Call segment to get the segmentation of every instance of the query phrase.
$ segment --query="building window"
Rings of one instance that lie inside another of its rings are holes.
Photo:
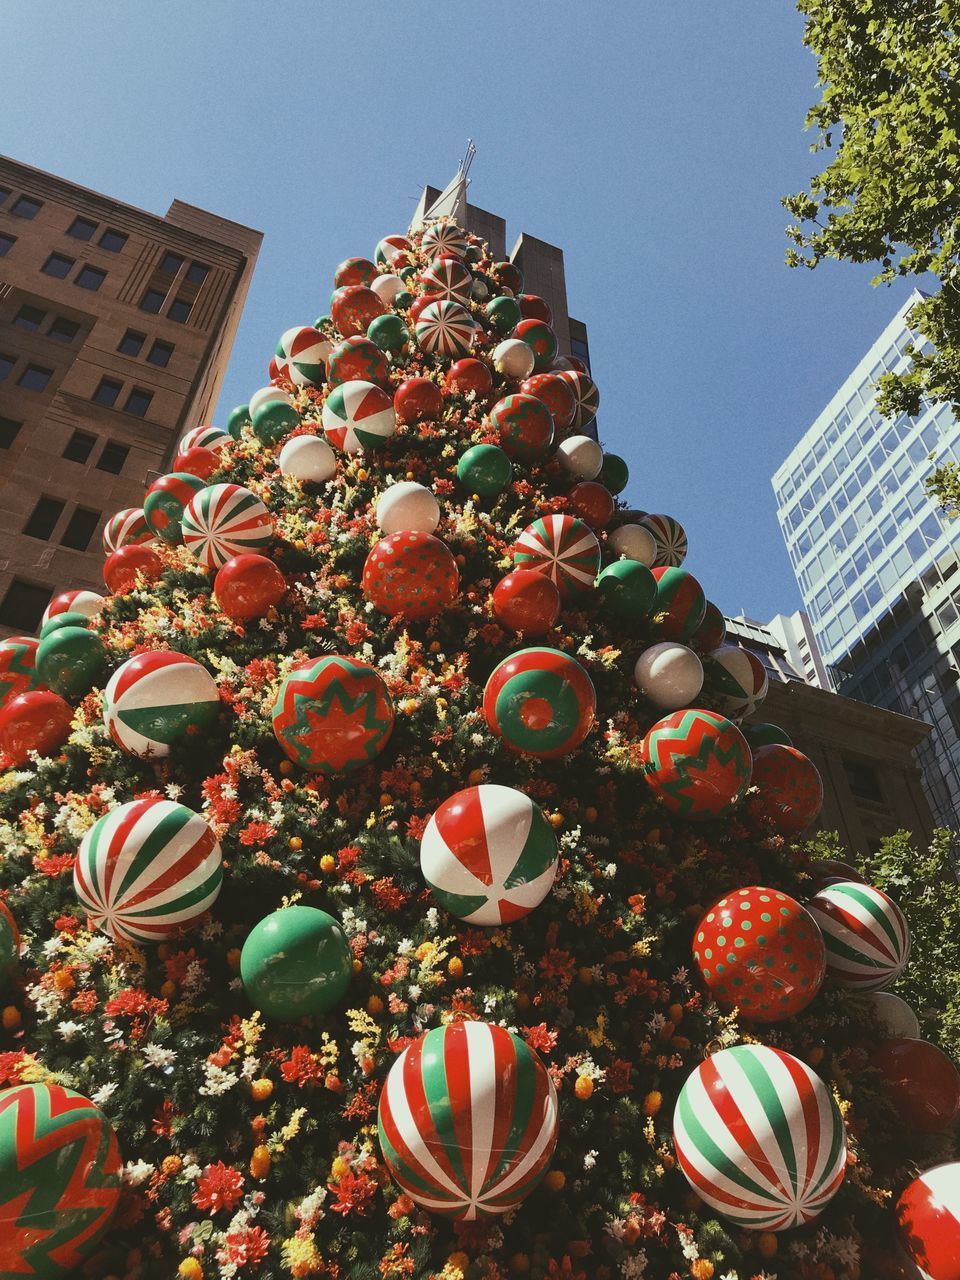
[[[0,607],[0,623],[19,632],[29,633],[36,630],[53,593],[51,588],[36,585],[15,579],[9,587]]]
[[[162,368],[167,367],[174,350],[174,345],[160,340],[156,340],[146,358],[148,362]]]
[[[60,545],[80,551],[86,550],[101,518],[101,512],[85,509],[78,506],[72,514],[60,541]]]
[[[127,235],[112,228],[107,228],[101,236],[98,242],[99,246],[108,251],[113,252],[120,252],[124,247],[128,239]]]
[[[185,278],[187,282],[198,285],[203,283],[209,271],[209,266],[196,261],[192,261],[187,271]]]
[[[60,279],[66,278],[77,260],[53,252],[48,258],[41,270],[45,274]]]
[[[74,221],[68,229],[67,234],[74,238],[84,241],[90,241],[97,228],[97,223],[81,216],[77,216]]]
[[[183,265],[184,259],[180,256],[171,252],[166,252],[158,269],[161,275],[175,276]]]
[[[4,204],[11,193],[11,189],[0,186],[0,207]]]
[[[72,342],[78,334],[81,327],[79,323],[58,315],[53,321],[47,331],[47,336],[61,342],[68,344]]]
[[[844,768],[851,791],[855,797],[879,804],[884,804],[884,799],[877,773],[874,767],[868,764],[851,760],[844,759]]]
[[[97,436],[77,429],[73,433],[61,456],[65,459],[84,464],[88,459],[96,442]]]
[[[152,393],[141,388],[134,387],[129,394],[124,407],[124,411],[134,416],[145,417],[153,397]]]
[[[28,220],[34,218],[42,207],[42,202],[36,200],[24,194],[15,201],[10,211],[15,216]]]
[[[23,529],[23,533],[28,536],[43,540],[48,540],[65,508],[65,502],[44,495],[37,502]]]
[[[32,331],[38,330],[45,317],[45,312],[37,308],[25,304],[19,310],[14,318],[13,325]]]
[[[4,449],[8,449],[12,446],[23,424],[22,422],[0,416],[0,448]]]
[[[161,308],[166,294],[154,289],[148,289],[144,294],[140,303],[140,309],[151,314],[158,314]]]
[[[75,278],[75,285],[90,291],[98,291],[106,278],[107,273],[103,270],[89,265],[84,265]]]
[[[113,407],[116,403],[123,385],[109,378],[103,377],[92,397],[94,402],[107,407]]]
[[[13,368],[16,362],[15,356],[0,353],[0,381],[4,380],[9,374]]]
[[[129,453],[129,447],[110,440],[105,446],[96,465],[96,469],[113,474],[120,474]]]
[[[16,240],[16,238],[7,234],[0,234],[0,257],[5,257]]]
[[[45,390],[53,373],[53,369],[48,369],[34,364],[30,364],[23,370],[16,384],[28,390],[41,392]]]
[[[119,353],[133,357],[139,356],[147,335],[128,329],[121,340],[117,349]]]
[[[168,311],[168,318],[178,323],[185,323],[189,316],[192,308],[192,303],[186,299],[182,298],[176,298],[171,304]]]

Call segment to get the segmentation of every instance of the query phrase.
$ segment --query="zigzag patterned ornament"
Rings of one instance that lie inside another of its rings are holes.
[[[852,881],[842,881],[826,886],[810,900],[809,909],[820,928],[826,944],[827,975],[841,986],[862,991],[875,991],[891,985],[900,976],[908,961],[910,950],[910,937],[906,921],[897,904],[880,889]]]
[[[322,424],[327,438],[332,444],[350,454],[356,453],[363,447],[375,447],[394,434],[398,426],[391,396],[372,382],[361,380],[350,380],[334,388],[327,397],[322,410]]]
[[[36,667],[36,656],[40,641],[32,637],[20,636],[12,636],[0,642],[0,707],[14,697],[39,687],[40,679]]]
[[[431,303],[421,311],[415,325],[415,335],[419,346],[428,353],[442,357],[459,358],[466,356],[470,350],[476,335],[476,326],[469,312],[458,303],[448,300]]]
[[[119,1203],[122,1164],[115,1133],[103,1113],[89,1100],[57,1083],[22,1084],[0,1091],[0,1277],[31,1277],[35,1280],[68,1280],[102,1238]]]
[[[741,1045],[715,1053],[691,1073],[681,1091],[674,1114],[674,1142],[680,1166],[694,1190],[711,1208],[742,1228],[779,1231],[803,1225],[817,1217],[838,1190],[846,1171],[846,1143],[842,1119],[824,1082],[804,1063],[786,1052],[760,1045]]]
[[[393,1065],[381,1093],[378,1112],[378,1131],[383,1158],[397,1184],[423,1207],[438,1214],[465,1221],[502,1214],[518,1206],[543,1177],[555,1149],[558,1135],[558,1110],[554,1084],[535,1051],[505,1028],[477,1021],[457,1021],[432,1030],[407,1047]]]
[[[188,926],[213,905],[222,885],[221,849],[211,829],[201,816],[187,807],[168,800],[144,799],[123,804],[101,817],[84,837],[74,867],[74,886],[79,902],[95,926],[113,938],[141,943],[163,941]]]
[[[103,551],[108,555],[124,546],[143,544],[154,540],[154,534],[148,526],[143,508],[129,508],[117,512],[105,525],[102,536]]]
[[[272,713],[273,731],[286,755],[302,768],[326,774],[345,773],[370,762],[385,748],[393,729],[394,710],[386,685],[376,670],[367,664],[346,656],[334,655],[300,662],[288,674],[281,685]]]
[[[558,588],[562,598],[567,599],[592,588],[599,572],[600,548],[597,538],[585,523],[573,516],[553,514],[538,519],[523,530],[513,549],[513,560],[516,567],[530,569],[546,574]]]
[[[696,708],[678,710],[656,722],[641,741],[640,755],[647,784],[664,807],[681,817],[703,819],[723,815],[741,799],[750,783],[752,768],[751,752],[740,730],[730,721],[714,712]]]
[[[179,653],[163,650],[142,653],[124,663],[114,672],[104,692],[104,723],[113,741],[125,752],[145,759],[168,756],[171,746],[214,721],[220,706],[218,687],[209,671],[193,658]]]
[[[274,533],[273,520],[266,506],[247,488],[232,484],[217,484],[205,488],[195,496],[184,513],[181,525],[184,545],[206,568],[219,569],[230,559],[243,552],[262,550],[271,543]]]

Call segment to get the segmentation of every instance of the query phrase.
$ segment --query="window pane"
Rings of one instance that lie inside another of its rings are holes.
[[[11,193],[11,189],[6,187],[0,186],[0,207],[4,204]]]
[[[98,291],[106,277],[106,272],[98,268],[87,265],[80,270],[75,278],[75,283],[80,287],[92,291]]]
[[[140,417],[145,417],[152,400],[152,393],[140,388],[134,388],[127,398],[124,408],[127,413]]]
[[[189,317],[192,307],[192,302],[182,298],[178,298],[173,301],[168,311],[168,318],[179,323],[184,323]]]
[[[32,391],[42,391],[46,388],[53,371],[30,363],[24,370],[17,381],[17,385]]]
[[[31,220],[42,207],[42,202],[25,195],[23,195],[16,200],[10,211],[15,216]]]
[[[5,449],[9,449],[12,445],[23,424],[22,422],[5,417],[0,416],[0,448]]]
[[[171,252],[166,252],[163,258],[159,268],[160,273],[165,275],[174,276],[178,273],[184,262],[183,257]]]
[[[80,330],[80,323],[58,316],[54,320],[47,331],[47,336],[59,341],[66,343],[72,342]]]
[[[15,356],[0,353],[0,381],[6,378],[14,367],[16,360]]]
[[[0,606],[0,623],[21,632],[29,633],[35,631],[53,594],[51,588],[15,580],[11,584]]]
[[[111,252],[118,252],[122,250],[126,243],[128,238],[126,234],[111,228],[107,228],[103,233],[98,242],[99,246]]]
[[[162,306],[165,295],[158,290],[148,289],[143,296],[140,303],[140,309],[152,314],[158,313]]]
[[[115,404],[122,389],[122,384],[103,377],[92,398],[97,403],[110,407]]]
[[[0,257],[5,257],[15,242],[16,238],[6,234],[0,234]]]
[[[858,798],[880,804],[884,803],[884,797],[875,768],[868,764],[844,759],[844,768],[852,794]]]
[[[203,282],[208,274],[209,269],[206,265],[195,261],[190,264],[186,274],[186,280],[191,283],[199,284]],[[575,344],[581,346],[585,352],[586,348],[583,343]],[[575,351],[572,354],[580,354]]]
[[[86,550],[101,518],[101,512],[93,511],[78,507],[74,511],[60,540],[60,545],[81,551]]]
[[[74,259],[53,252],[47,260],[42,269],[43,273],[53,277],[61,279],[66,278],[75,263]]]
[[[39,499],[25,525],[23,531],[25,535],[43,540],[47,540],[52,533],[65,507],[63,501],[44,496]]]
[[[16,326],[33,331],[38,330],[45,317],[45,312],[35,307],[23,305],[14,318],[13,322]]]
[[[67,234],[80,240],[89,241],[92,237],[97,227],[97,223],[86,218],[79,216],[75,219],[68,230]]]
[[[146,339],[144,334],[131,330],[127,330],[120,342],[117,349],[121,353],[133,357],[138,356]]]
[[[174,345],[158,340],[156,340],[147,356],[147,361],[159,367],[167,367],[174,349]]]
[[[80,430],[75,430],[62,455],[65,459],[84,464],[88,459],[96,442],[96,436]]]
[[[108,442],[105,446],[96,465],[97,469],[113,474],[120,474],[129,452],[129,447],[115,442]]]

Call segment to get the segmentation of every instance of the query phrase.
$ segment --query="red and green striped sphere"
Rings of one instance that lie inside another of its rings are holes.
[[[430,260],[448,255],[461,259],[465,257],[469,243],[466,233],[453,223],[447,222],[438,222],[433,224],[424,232],[421,243],[421,249],[424,257]]]
[[[183,541],[181,523],[187,508],[194,497],[205,488],[205,480],[186,472],[174,472],[161,477],[149,487],[144,502],[144,514],[147,525],[152,534],[170,545],[180,545]]]
[[[531,349],[534,355],[534,373],[543,373],[551,368],[557,354],[557,339],[553,329],[549,324],[538,318],[524,318],[516,326],[511,336],[526,343]]]
[[[690,640],[704,619],[706,606],[706,598],[702,587],[693,575],[678,567],[657,567],[652,570],[656,583],[656,595],[651,610],[653,625],[658,637],[685,643]]]
[[[591,424],[595,418],[599,408],[600,397],[596,385],[588,374],[572,369],[561,371],[558,376],[568,385],[575,402],[575,409],[571,425],[573,429],[579,431]]]
[[[529,463],[539,458],[549,449],[554,437],[554,423],[551,413],[540,398],[522,393],[515,393],[507,396],[494,405],[489,414],[490,425],[498,432],[500,445],[510,458]]]
[[[396,1183],[423,1208],[442,1216],[468,1221],[501,1214],[517,1207],[540,1181],[547,1169],[558,1139],[558,1108],[554,1084],[535,1051],[517,1036],[502,1027],[478,1021],[456,1021],[430,1031],[406,1048],[396,1060],[381,1091],[378,1113],[378,1131],[383,1158]]]
[[[818,1216],[839,1189],[846,1171],[846,1143],[843,1121],[826,1085],[804,1062],[787,1053],[764,1045],[742,1044],[711,1055],[690,1074],[680,1093],[674,1115],[674,1143],[680,1166],[694,1190],[712,1209],[740,1227],[760,1231],[781,1231],[804,1225]]]
[[[753,713],[763,701],[768,691],[768,678],[766,670],[757,654],[736,644],[728,644],[719,647],[709,654],[704,663],[707,686],[719,710],[729,718],[738,720]],[[684,572],[681,570],[666,570],[662,572]],[[700,632],[699,627],[693,638]]]
[[[208,569],[218,569],[240,553],[261,551],[270,545],[274,534],[274,522],[266,506],[246,487],[233,484],[217,484],[205,488],[194,497],[184,513],[182,521],[182,535],[184,546]]]
[[[68,612],[82,613],[86,617],[90,618],[96,615],[104,603],[105,597],[93,591],[82,589],[76,589],[63,592],[52,599],[45,609],[40,624],[45,624],[55,617]]]
[[[647,514],[639,523],[652,534],[657,546],[657,557],[654,564],[658,567],[679,567],[685,559],[688,551],[688,542],[686,533],[680,523],[672,517],[659,514]]]
[[[561,651],[545,647],[531,647],[517,652],[499,663],[486,682],[483,699],[483,712],[489,728],[512,749],[544,759],[560,757],[573,751],[584,741],[593,726],[596,712],[596,693],[591,679],[579,662]]]
[[[372,382],[364,380],[352,380],[343,383],[333,389],[324,404],[322,412],[322,421],[325,434],[330,443],[350,454],[358,452],[361,447],[371,448],[379,446],[397,430],[397,417],[390,394]]]
[[[754,755],[753,781],[760,790],[751,796],[747,806],[752,817],[762,822],[771,824],[779,834],[795,837],[811,824],[819,814],[823,799],[823,786],[819,771],[810,759],[794,747],[780,744],[771,744],[757,749]]]
[[[413,244],[406,236],[398,235],[390,235],[381,239],[376,246],[375,255],[375,262],[380,265],[390,265],[396,259],[405,259],[413,250]]]
[[[143,758],[160,758],[169,754],[171,746],[191,737],[195,737],[215,719],[220,707],[219,691],[212,675],[203,665],[187,655],[164,650],[141,653],[123,663],[113,674],[104,691],[104,723],[113,741],[125,752]]]
[[[108,555],[124,546],[148,543],[154,539],[154,535],[147,523],[144,510],[140,508],[129,508],[117,512],[105,525],[102,536],[103,551]]]
[[[435,616],[452,603],[459,589],[459,573],[456,562],[445,542],[429,533],[419,531],[404,531],[391,534],[377,542],[368,555],[363,569],[362,586],[364,594],[377,610],[392,618],[398,616],[414,621]]]
[[[384,749],[392,732],[394,721],[393,705],[384,681],[374,668],[352,657],[332,655],[298,663],[288,674],[281,685],[272,713],[273,730],[284,753],[303,769],[326,774],[345,773],[369,763]]]
[[[826,959],[824,939],[814,918],[799,902],[781,891],[761,886],[750,886],[724,896],[703,917],[694,936],[693,955],[706,985],[719,1005],[727,1011],[737,1008],[743,1018],[757,1022],[776,1022],[793,1016],[807,1006],[818,992],[824,979]]]
[[[31,691],[39,686],[40,679],[36,664],[39,641],[33,637],[19,636],[12,636],[0,642],[0,707],[17,695]]]
[[[890,986],[899,978],[909,960],[910,936],[906,920],[897,904],[882,890],[859,882],[843,880],[825,886],[810,901],[810,911],[825,938],[827,973],[839,986],[862,991],[875,991]]]
[[[739,728],[720,714],[703,709],[692,708],[678,710],[656,722],[639,745],[647,785],[662,805],[675,815],[696,820],[711,818],[724,814],[742,798],[751,781],[752,761],[750,750]]]
[[[463,305],[469,302],[473,280],[471,272],[462,261],[447,258],[434,261],[419,275],[422,292],[438,300],[449,300]]]
[[[232,436],[227,432],[212,425],[201,425],[188,431],[181,440],[177,448],[178,453],[184,453],[191,449],[200,447],[218,450],[232,443]]]
[[[55,1083],[27,1083],[0,1090],[0,1277],[30,1277],[34,1280],[69,1280],[104,1236],[119,1203],[122,1162],[113,1128],[98,1107],[77,1092]]]
[[[476,326],[470,313],[460,304],[449,300],[440,300],[426,305],[416,318],[415,333],[417,342],[422,350],[432,355],[457,359],[468,355],[476,335]]]
[[[513,549],[513,559],[515,567],[530,569],[546,574],[558,588],[564,601],[582,594],[594,586],[600,564],[600,547],[596,536],[584,522],[570,515],[551,514],[538,519],[524,529]]]

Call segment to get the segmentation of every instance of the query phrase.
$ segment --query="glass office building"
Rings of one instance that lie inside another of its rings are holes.
[[[960,827],[960,573],[960,521],[950,521],[925,493],[924,480],[935,462],[960,461],[960,423],[948,407],[925,405],[917,418],[884,419],[874,405],[876,384],[883,373],[907,368],[906,346],[919,340],[910,330],[905,317],[921,295],[913,292],[772,478],[781,528],[817,642],[838,692],[928,721],[934,729],[919,753],[924,782],[937,822]]]

